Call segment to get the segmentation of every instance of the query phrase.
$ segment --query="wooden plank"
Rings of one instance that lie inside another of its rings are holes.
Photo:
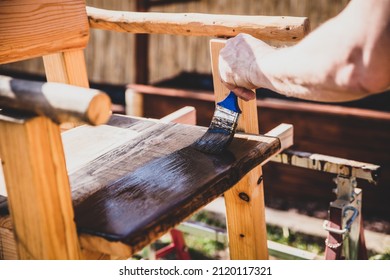
[[[277,155],[271,159],[272,161],[299,167],[331,173],[348,177],[355,177],[360,179],[364,179],[372,183],[376,184],[379,178],[381,167],[377,165],[369,163],[355,161],[337,157],[313,153],[290,150],[287,150],[282,153]]]
[[[196,111],[194,107],[190,106],[186,106],[160,119],[160,121],[165,123],[170,122],[180,123],[185,124],[189,124],[196,125]]]
[[[0,159],[0,196],[7,196],[6,188],[5,186],[4,175],[3,171],[1,157]]]
[[[12,228],[12,223],[11,219],[9,215],[2,215],[1,213],[0,218],[0,260],[17,260],[18,256],[16,248],[16,244]]]
[[[205,127],[169,123],[165,124],[155,120],[134,119],[122,116],[113,116],[108,125],[94,128],[82,126],[63,133],[65,150],[69,161],[79,158],[79,162],[85,162],[71,168],[70,177],[77,226],[80,233],[79,240],[84,249],[94,252],[100,252],[116,256],[128,257],[159,236],[223,193],[250,169],[275,154],[280,148],[280,142],[272,137],[237,134],[227,154],[220,156],[213,156],[197,152],[188,147],[206,131]],[[107,126],[111,126],[109,130],[127,138],[125,143],[118,145],[108,139],[97,138],[97,130],[101,130],[102,135],[108,132]],[[89,152],[81,153],[87,147]],[[137,184],[141,180],[146,184]]]
[[[35,1],[23,0],[14,0],[12,1],[0,1],[0,8],[2,15],[0,18],[0,37],[2,41],[0,48],[0,64],[36,57],[59,51],[81,49],[86,47],[89,37],[89,29],[84,0],[67,0],[63,1],[49,0],[39,0]]]
[[[130,88],[128,88],[125,92],[125,100],[126,106],[125,111],[126,109],[126,115],[133,116],[142,117],[143,115],[144,102],[143,99],[143,94],[139,93],[136,91]]]
[[[54,54],[47,55],[43,57],[44,64],[47,81],[52,82],[64,83],[87,88],[89,87],[89,83],[88,78],[86,67],[84,54],[82,50],[78,50],[74,51],[67,51]]]
[[[47,81],[51,82],[55,82],[69,84],[82,87],[89,88],[89,82],[86,67],[83,50],[78,50],[74,51],[61,52],[56,54],[52,54],[44,56],[43,59]],[[79,122],[69,122],[61,126],[62,130],[66,130],[82,124]]]
[[[139,134],[137,131],[128,129],[122,129],[117,127],[106,125],[101,125],[98,130],[91,126],[82,126],[63,132],[62,135],[63,144],[67,165],[67,169],[70,174],[76,171],[93,160],[114,149],[122,145],[132,138]],[[89,137],[79,137],[83,134]],[[93,140],[94,144],[91,143]]]
[[[59,127],[45,117],[36,117],[31,119],[21,119],[17,122],[7,121],[0,121],[0,155],[3,161],[3,167],[6,183],[9,205],[19,257],[23,259],[80,259],[80,254],[75,224],[73,218],[73,211],[69,184],[61,142]]]
[[[168,230],[223,193],[255,166],[278,151],[280,143],[277,139],[270,137],[258,136],[257,141],[246,139],[242,136],[235,138],[227,154],[219,156],[215,156],[201,153],[188,146],[206,131],[206,129],[193,126],[155,122],[127,143],[97,158],[76,172],[70,175],[72,184],[76,221],[79,230],[82,234],[80,241],[84,246],[97,246],[104,252],[116,255],[134,253],[163,234]],[[80,190],[87,185],[95,189],[84,190],[88,193],[82,194]],[[111,247],[102,238],[114,243]],[[147,124],[151,122],[140,121],[138,125]]]
[[[296,42],[303,38],[309,31],[309,23],[308,19],[304,17],[270,16],[248,16],[228,15],[189,13],[150,13],[115,11],[106,10],[91,7],[87,7],[87,11],[90,27],[99,29],[140,34],[164,34],[194,36],[233,37],[240,33],[246,33],[263,40],[284,41]]]
[[[89,89],[57,83],[47,83],[15,79],[4,76],[0,76],[0,106],[3,108],[11,108],[31,112],[48,117],[56,123],[60,123],[74,121],[82,121],[94,125],[102,124],[108,121],[110,115],[111,103],[110,98],[105,94],[97,90]]]
[[[266,136],[277,137],[278,137],[281,142],[281,150],[283,150],[292,146],[293,144],[293,126],[290,124],[281,123],[283,124],[281,124],[265,134]]]
[[[268,259],[267,240],[263,187],[261,166],[258,166],[250,172],[236,185],[231,189],[225,193],[225,198],[227,214],[227,222],[229,238],[230,259]],[[247,102],[239,100],[239,105],[242,111],[237,128],[237,130],[255,134],[259,134],[257,111],[255,100]],[[218,64],[219,51],[224,47],[225,40],[211,40],[210,44],[211,48],[212,68],[213,74],[214,90],[216,97],[216,101],[222,100],[228,94],[228,89],[224,87],[219,77]]]

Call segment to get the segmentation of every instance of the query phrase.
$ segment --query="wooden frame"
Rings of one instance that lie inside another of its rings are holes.
[[[19,259],[78,259],[90,256],[99,257],[99,254],[90,254],[81,251],[81,245],[85,245],[93,239],[78,238],[75,225],[70,188],[59,126],[45,117],[7,118],[0,121],[0,130],[8,133],[0,133],[0,153],[3,163],[9,201],[18,251]],[[58,23],[56,17],[49,16],[54,19],[51,25],[70,26],[58,41],[56,35],[56,27],[49,35],[54,37],[53,46],[40,45],[41,40],[34,41],[35,38],[23,37],[33,46],[38,46],[37,50],[20,45],[20,53],[12,52],[19,42],[6,41],[7,50],[0,50],[0,62],[4,63],[43,55],[45,69],[48,81],[66,83],[88,88],[88,81],[82,48],[86,45],[89,32],[85,24],[83,0],[68,0],[69,10],[64,6],[57,6],[63,13],[59,18],[64,18],[65,22]],[[226,192],[232,259],[266,259],[268,255],[267,250],[264,217],[264,204],[262,190],[261,167],[257,167],[246,176],[231,190]],[[243,112],[238,129],[244,132],[258,134],[257,115],[254,102],[240,103]],[[63,5],[54,0],[40,0],[32,4],[39,12],[37,17],[31,19],[31,26],[38,24],[47,11],[40,8],[47,6],[43,4]],[[220,42],[212,42],[213,64],[214,73],[218,73],[216,60],[219,49],[224,45]],[[12,16],[18,7],[28,3],[24,0],[18,0],[9,5],[4,4]],[[216,96],[219,100],[225,93],[225,89],[219,85],[215,74]],[[276,152],[280,140],[273,138],[272,152]],[[217,35],[210,31],[198,34],[194,31],[193,33],[203,36],[212,34]],[[74,16],[76,21],[68,23],[68,15]],[[23,29],[14,30],[14,34],[23,34]],[[222,32],[231,36],[236,33],[228,33],[229,27]],[[70,9],[76,7],[77,14],[71,14]],[[185,35],[186,30],[179,30],[177,34]],[[73,24],[80,25],[80,29],[72,29]],[[295,30],[291,26],[283,32]],[[297,40],[299,37],[293,36],[288,40]],[[281,29],[278,24],[270,29]],[[104,242],[99,246],[108,247]],[[110,244],[111,248],[115,248],[116,244]],[[264,24],[261,30],[267,30]],[[152,24],[156,29],[159,24]],[[36,201],[42,202],[37,207]],[[66,43],[69,38],[70,45]],[[260,155],[266,157],[266,153]]]
[[[237,185],[225,193],[225,197],[227,216],[227,223],[229,238],[230,259],[268,259],[267,239],[264,207],[264,198],[261,165],[249,172]],[[256,104],[255,100],[244,102],[240,99],[239,104],[242,111],[237,129],[239,131],[256,134],[259,134]],[[224,87],[219,77],[218,62],[219,51],[222,49],[225,43],[223,40],[211,40],[210,44],[215,98],[216,102],[223,99],[228,94],[228,89]]]

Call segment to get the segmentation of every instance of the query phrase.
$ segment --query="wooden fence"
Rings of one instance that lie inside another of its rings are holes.
[[[188,3],[174,4],[155,7],[149,11],[156,12],[175,12],[180,13],[191,12],[202,13],[281,16],[305,16],[309,17],[312,29],[316,27],[327,19],[335,15],[343,9],[349,0],[244,0],[199,0]],[[175,75],[182,71],[193,71],[201,73],[211,73],[208,45],[209,37],[187,37],[164,35],[151,35],[149,50],[149,59],[150,81],[155,82]],[[92,81],[117,84],[132,83],[135,75],[134,58],[134,36],[124,33],[120,33],[97,30],[91,30],[91,36],[86,52],[87,65],[89,77]],[[120,1],[92,0],[87,0],[87,5],[105,9],[135,11],[135,0]],[[0,70],[8,70],[25,71],[31,73],[44,74],[42,63],[40,59],[34,59],[29,61],[0,66]]]

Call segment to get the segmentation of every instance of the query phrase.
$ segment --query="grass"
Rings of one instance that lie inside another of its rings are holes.
[[[320,255],[323,255],[325,250],[324,240],[322,238],[294,232],[279,227],[267,225],[267,239],[273,241]],[[208,258],[215,259],[219,259],[224,257],[228,257],[227,245],[214,240],[210,240],[193,236],[186,235],[186,241],[189,248],[198,252]],[[208,224],[208,225],[226,229],[225,217],[221,217],[220,215],[205,211],[201,211],[193,216],[191,220]]]
[[[313,253],[320,257],[324,255],[325,249],[324,239],[320,237],[294,232],[286,228],[279,228],[281,227],[267,225],[267,239],[276,242]],[[228,259],[229,256],[227,244],[210,239],[187,234],[185,234],[185,241],[192,259]],[[205,211],[201,211],[191,217],[191,220],[223,229],[226,229],[225,217],[215,213]],[[390,260],[390,250],[383,254],[378,254],[374,252],[368,252],[369,258],[371,260]],[[154,243],[154,249],[158,249],[169,244],[171,239],[167,236]],[[167,256],[167,259],[175,259],[175,255]]]

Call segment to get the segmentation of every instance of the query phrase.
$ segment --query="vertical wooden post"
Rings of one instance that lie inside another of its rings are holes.
[[[265,217],[265,211],[263,187],[261,166],[250,171],[238,184],[224,194],[225,198],[227,217],[227,222],[229,241],[230,259],[268,259],[267,237]],[[256,100],[245,102],[239,99],[239,104],[242,111],[238,125],[237,130],[249,133],[259,134]],[[228,89],[224,86],[220,80],[218,66],[218,59],[219,53],[225,44],[225,40],[214,39],[210,42],[214,90],[216,102],[222,100],[228,93]]]
[[[69,84],[82,87],[89,88],[89,82],[86,67],[84,54],[83,50],[77,50],[73,51],[69,51],[43,56],[43,60],[45,69],[46,77],[48,82],[53,82]],[[66,130],[72,128],[78,125],[77,123],[65,123],[61,125],[61,129]]]
[[[14,232],[19,258],[24,259],[80,259],[80,252],[72,205],[70,188],[66,168],[59,127],[50,120],[44,117],[37,117],[29,119],[0,120],[0,155],[2,159],[8,197],[9,206],[14,227]]]
[[[135,48],[134,57],[136,73],[135,74],[135,84],[148,84],[149,80],[149,64],[148,66],[149,58],[149,34],[135,34]],[[126,114],[134,116],[142,117],[144,114],[144,107],[143,96],[142,94],[131,89],[126,89]],[[147,12],[150,8],[151,5],[148,0],[136,0],[136,12]]]
[[[47,55],[43,56],[43,60],[47,79],[48,82],[55,82],[69,84],[77,86],[89,88],[89,84],[84,55],[83,50],[76,50],[74,51],[70,51]]]

